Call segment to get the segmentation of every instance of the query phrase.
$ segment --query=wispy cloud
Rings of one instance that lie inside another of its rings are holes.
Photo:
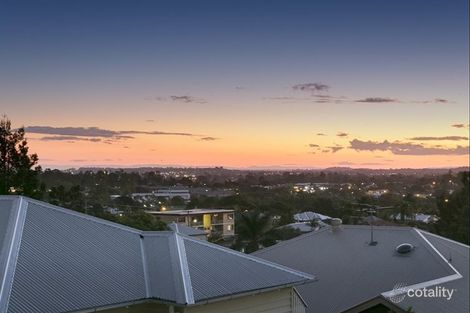
[[[26,132],[31,133],[65,136],[90,137],[96,137],[118,139],[131,139],[134,137],[130,136],[136,134],[151,135],[158,135],[181,136],[200,136],[195,134],[183,132],[148,131],[126,130],[117,130],[119,131],[97,128],[99,127],[63,127],[41,126],[30,126],[25,128]]]
[[[417,144],[397,141],[393,142],[389,142],[387,139],[382,142],[370,141],[364,141],[357,139],[353,139],[355,140],[350,141],[350,148],[359,151],[389,151],[396,155],[469,155],[469,146],[458,146],[454,148],[448,148],[426,147],[420,144]]]
[[[215,141],[221,139],[219,138],[209,136],[205,137],[203,137],[198,140],[205,141]]]
[[[338,132],[336,136],[341,137],[346,137],[350,134],[343,132]]]
[[[317,144],[309,144],[309,147],[314,148],[316,148],[321,147]]]
[[[451,125],[451,127],[456,128],[469,128],[470,126],[470,124],[466,124],[468,125],[462,123],[459,123]]]
[[[331,146],[327,148],[331,149],[332,154],[333,153],[337,153],[336,152],[341,150],[345,148],[341,146]]]
[[[99,138],[91,138],[72,136],[44,136],[46,137],[39,138],[39,140],[44,141],[73,141],[71,142],[80,141],[99,142],[103,139]]]
[[[322,83],[300,83],[302,84],[297,84],[291,87],[295,91],[299,91],[308,92],[314,94],[320,92],[325,92],[329,90],[330,86],[326,84]]]
[[[170,98],[171,100],[176,102],[191,103],[198,103],[200,104],[207,103],[207,100],[203,99],[204,98],[199,98],[187,95],[174,95],[170,96]]]
[[[90,127],[86,128],[82,127],[62,127],[40,126],[30,126],[25,128],[26,132],[32,133],[45,134],[55,135],[70,136],[97,137],[113,137],[122,133],[114,131],[111,130],[101,129],[97,127]]]
[[[464,136],[445,136],[437,137],[427,136],[424,136],[420,137],[415,137],[409,138],[409,140],[418,141],[454,141],[469,140],[469,138]]]
[[[368,97],[366,98],[360,99],[355,101],[355,102],[364,103],[385,103],[398,102],[398,100],[387,97]]]
[[[320,136],[326,136],[326,134],[322,133],[318,133],[315,135]]]
[[[438,98],[434,99],[434,102],[437,103],[448,103],[449,101],[449,100],[441,98]]]

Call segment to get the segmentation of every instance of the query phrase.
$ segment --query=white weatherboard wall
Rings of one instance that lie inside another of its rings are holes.
[[[220,301],[203,305],[186,308],[185,313],[221,313],[219,312],[229,313],[305,313],[305,308],[295,292],[294,292],[292,288],[286,288],[284,289],[278,290],[252,295],[245,296],[224,301]]]

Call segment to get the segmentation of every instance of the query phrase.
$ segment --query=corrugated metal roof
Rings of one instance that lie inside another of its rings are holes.
[[[299,281],[300,276],[306,278],[306,274],[244,254],[219,246],[195,239],[187,237],[183,237],[194,296],[196,302],[218,297],[243,293],[249,291],[253,291],[288,284],[294,284]],[[207,255],[211,255],[211,261],[208,262]]]
[[[381,295],[381,293],[392,290],[397,283],[416,284],[457,274],[434,250],[419,234],[416,229],[405,227],[374,227],[375,239],[379,243],[375,246],[368,245],[370,233],[370,228],[366,226],[353,226],[343,225],[340,230],[335,231],[328,229],[300,236],[254,253],[257,256],[308,273],[316,273],[318,281],[312,284],[306,284],[296,288],[308,304],[307,312],[338,313]],[[395,247],[402,243],[410,243],[416,248],[408,255],[404,256],[396,254]]]
[[[184,305],[189,305],[222,296],[296,284],[311,280],[311,276],[201,241],[193,239],[176,232],[145,232],[26,198],[0,196],[0,232],[2,240],[0,263],[2,271],[0,297],[0,313],[53,313],[78,311],[151,298]]]

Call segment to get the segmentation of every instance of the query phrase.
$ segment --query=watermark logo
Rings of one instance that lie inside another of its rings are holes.
[[[394,303],[399,303],[403,301],[406,297],[415,298],[443,298],[447,300],[451,300],[457,290],[455,289],[450,289],[443,286],[436,286],[420,288],[414,288],[404,283],[397,283],[394,287],[392,291],[387,294],[387,298]]]
[[[405,299],[407,290],[407,285],[404,283],[396,283],[394,287],[392,292],[389,298],[393,303],[399,303],[403,301]]]

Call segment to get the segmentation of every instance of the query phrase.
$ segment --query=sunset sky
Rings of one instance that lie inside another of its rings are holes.
[[[31,151],[38,153],[42,167],[185,165],[190,166],[220,166],[240,168],[319,168],[337,166],[380,168],[466,166],[469,162],[469,0],[321,1],[169,1],[116,0],[18,1],[0,0],[0,114],[7,114],[15,127],[26,126]]]

